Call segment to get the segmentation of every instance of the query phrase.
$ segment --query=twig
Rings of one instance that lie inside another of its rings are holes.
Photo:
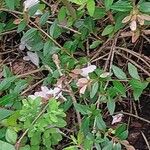
[[[44,81],[44,79],[43,79],[39,81],[33,85],[32,85],[21,93],[21,95],[23,95],[27,92],[31,90]]]
[[[80,32],[73,29],[69,27],[59,24],[57,24],[58,26],[71,31],[75,33],[80,35],[81,33]],[[50,21],[46,21],[48,22],[47,23],[52,24],[54,23]]]
[[[115,112],[114,114],[122,113],[122,114],[126,115],[131,116],[145,122],[150,124],[150,121],[141,117],[137,116],[133,114],[121,111],[119,112]]]
[[[30,75],[41,71],[45,69],[37,68],[39,69],[33,70],[32,71],[22,74],[15,76],[18,78],[22,78],[28,76],[26,75]]]
[[[66,85],[69,91],[70,96],[72,99],[74,106],[77,102],[77,101],[70,86],[67,82]],[[80,127],[81,125],[81,117],[79,112],[77,110],[76,112],[77,118],[79,125]]]
[[[150,145],[144,133],[141,131],[141,133],[147,146],[148,150],[150,150]]]
[[[134,61],[122,54],[117,51],[114,52],[123,57],[132,63],[137,67],[143,71],[143,72],[149,76],[150,76],[150,73],[142,67],[139,65]]]
[[[17,32],[17,30],[10,30],[12,31],[8,31],[0,33],[0,36],[13,33]]]

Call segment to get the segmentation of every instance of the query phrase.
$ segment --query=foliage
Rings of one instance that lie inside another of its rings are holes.
[[[36,1],[27,6],[20,0],[3,0],[0,5],[0,35],[15,29],[20,37],[20,42],[19,47],[20,51],[26,50],[22,53],[27,53],[24,59],[28,57],[28,61],[33,64],[41,71],[45,69],[48,73],[44,80],[43,84],[52,88],[46,91],[34,92],[34,95],[25,96],[22,94],[24,89],[26,89],[29,83],[30,77],[23,79],[21,78],[25,76],[14,75],[8,67],[4,65],[2,74],[3,78],[0,84],[0,93],[2,96],[0,99],[0,120],[1,124],[0,133],[0,144],[3,149],[8,149],[12,150],[19,146],[19,150],[48,150],[55,149],[59,142],[67,137],[69,142],[68,146],[61,148],[65,150],[75,150],[82,149],[89,150],[94,148],[98,150],[121,150],[123,145],[127,148],[132,146],[127,144],[128,130],[127,124],[121,122],[113,127],[107,125],[103,107],[106,107],[111,117],[115,114],[117,104],[129,96],[128,91],[130,91],[135,102],[140,100],[140,97],[145,89],[148,87],[149,81],[144,79],[138,72],[138,68],[132,61],[127,64],[127,71],[113,62],[110,66],[110,71],[93,65],[89,65],[92,59],[85,55],[86,50],[95,51],[103,44],[106,39],[116,38],[116,36],[125,26],[130,28],[133,43],[138,39],[144,27],[146,27],[150,20],[150,1],[142,0],[136,4],[132,1],[128,0],[103,0],[100,4],[95,0],[63,0],[56,2],[60,5],[54,4],[57,10],[50,8],[45,1]],[[67,114],[70,109],[75,110],[78,117],[74,119],[76,123],[74,126],[75,130],[73,133],[69,133],[69,137],[65,134],[63,129],[67,126]],[[101,30],[97,26],[98,22],[104,20],[108,17],[109,22],[105,22]],[[81,52],[81,57],[75,57],[77,52]],[[103,38],[97,38],[99,34]],[[40,15],[36,13],[40,11]]]

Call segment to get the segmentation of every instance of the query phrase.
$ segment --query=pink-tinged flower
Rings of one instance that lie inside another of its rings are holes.
[[[87,67],[81,69],[82,73],[81,71],[81,76],[86,77],[88,77],[89,73],[93,73],[91,72],[95,71],[96,67],[95,65],[91,65]]]
[[[35,99],[38,97],[40,97],[45,100],[48,100],[53,97],[53,98],[57,99],[62,98],[63,100],[67,100],[63,97],[62,92],[62,85],[58,85],[58,87],[56,87],[53,89],[49,89],[45,86],[43,86],[41,87],[41,91],[33,93],[35,94],[33,95],[31,95],[27,96],[34,100]]]
[[[112,116],[113,118],[111,125],[112,123],[112,125],[116,123],[118,123],[122,121],[123,114],[118,114],[114,116]]]
[[[77,82],[76,84],[80,90],[79,91],[80,94],[84,94],[88,85],[89,80],[86,78],[80,78]]]
[[[27,0],[25,1],[24,2],[24,11],[26,11],[32,7],[40,2],[39,0]]]
[[[134,19],[132,22],[131,20],[130,27],[131,31],[136,31],[137,27],[137,23]]]

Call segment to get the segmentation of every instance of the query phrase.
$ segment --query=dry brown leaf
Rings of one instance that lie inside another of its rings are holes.
[[[130,21],[131,19],[131,15],[127,16],[122,20],[122,23],[126,23]]]
[[[138,18],[140,16],[141,18],[145,20],[150,21],[150,15],[144,14],[140,15],[138,15]]]
[[[138,14],[137,19],[140,25],[144,25],[144,19],[139,15]]]
[[[132,43],[135,43],[139,37],[140,36],[140,32],[138,31],[134,32],[132,34]]]
[[[82,70],[80,69],[75,69],[71,71],[73,73],[77,75],[81,74],[82,72]]]

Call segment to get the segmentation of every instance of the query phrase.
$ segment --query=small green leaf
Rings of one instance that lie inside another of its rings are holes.
[[[92,87],[91,91],[90,92],[90,98],[93,98],[97,92],[99,87],[99,83],[97,82],[95,82]]]
[[[15,150],[15,147],[12,145],[6,142],[0,140],[0,149],[3,150]]]
[[[121,82],[117,81],[113,81],[114,89],[120,94],[124,97],[126,97],[126,89]]]
[[[141,95],[144,89],[148,86],[149,82],[144,81],[143,83],[142,81],[135,79],[133,79],[129,81],[130,84],[133,90],[133,95],[135,100],[139,100],[139,98]]]
[[[126,2],[122,0],[120,1],[119,1],[115,3],[111,6],[111,9],[114,10],[123,12],[127,12],[131,11],[132,7],[132,5],[128,2]]]
[[[41,26],[45,24],[49,17],[50,13],[48,11],[44,13],[41,17],[39,23]]]
[[[87,3],[87,9],[90,16],[93,16],[95,11],[95,1],[93,0],[88,0]]]
[[[8,128],[6,132],[6,133],[5,137],[8,142],[12,144],[15,144],[17,139],[17,133],[12,129]]]
[[[13,77],[9,77],[4,79],[0,84],[0,91],[3,91],[10,87],[12,82],[14,82],[16,78],[14,75]]]
[[[140,3],[139,7],[140,11],[146,13],[150,13],[150,2],[142,2],[144,3]]]
[[[0,108],[0,121],[10,116],[13,112],[13,111],[2,108]]]
[[[128,71],[131,77],[135,79],[140,80],[140,75],[139,77],[137,69],[133,64],[129,63],[128,64]]]
[[[104,0],[104,4],[105,4],[106,11],[110,10],[112,3],[113,5],[113,0]]]
[[[60,23],[63,22],[66,16],[66,8],[63,6],[62,6],[59,11],[58,14],[58,20]]]
[[[113,150],[122,150],[121,145],[120,143],[116,143],[116,145],[114,142]]]
[[[111,141],[107,142],[107,143],[103,148],[102,150],[113,150],[113,143],[114,142]]]
[[[99,7],[95,7],[95,11],[93,17],[95,19],[99,19],[103,18],[106,14],[106,12],[104,8]]]
[[[113,32],[114,28],[114,26],[112,25],[107,25],[103,31],[102,34],[102,36],[108,35]]]
[[[77,137],[77,142],[80,146],[82,144],[84,140],[84,136],[83,132],[79,131]]]
[[[112,68],[114,75],[119,79],[123,79],[121,80],[126,79],[127,79],[126,74],[122,71],[123,70],[118,67],[113,65]]]
[[[31,39],[37,32],[37,29],[36,28],[32,28],[28,30],[23,36],[21,40],[22,41],[27,41]]]
[[[115,102],[113,99],[109,98],[108,97],[107,106],[108,110],[111,116],[112,114],[113,116],[113,114],[115,110],[115,105],[116,107]]]
[[[94,49],[98,47],[102,42],[103,41],[97,40],[95,41],[90,45],[90,49]]]
[[[6,6],[10,9],[14,10],[15,6],[15,0],[5,0]]]
[[[17,33],[19,33],[24,30],[27,24],[26,20],[22,20],[18,26],[17,31]]]
[[[54,21],[50,28],[50,34],[53,38],[57,38],[61,35],[62,31],[60,27],[58,25],[57,21]]]
[[[107,129],[106,128],[106,126],[105,122],[104,122],[102,117],[100,113],[99,115],[95,117],[96,124],[98,128],[98,129],[103,130]]]
[[[74,105],[76,110],[82,114],[85,115],[91,113],[89,107],[87,105],[83,105],[75,103],[77,104]]]

